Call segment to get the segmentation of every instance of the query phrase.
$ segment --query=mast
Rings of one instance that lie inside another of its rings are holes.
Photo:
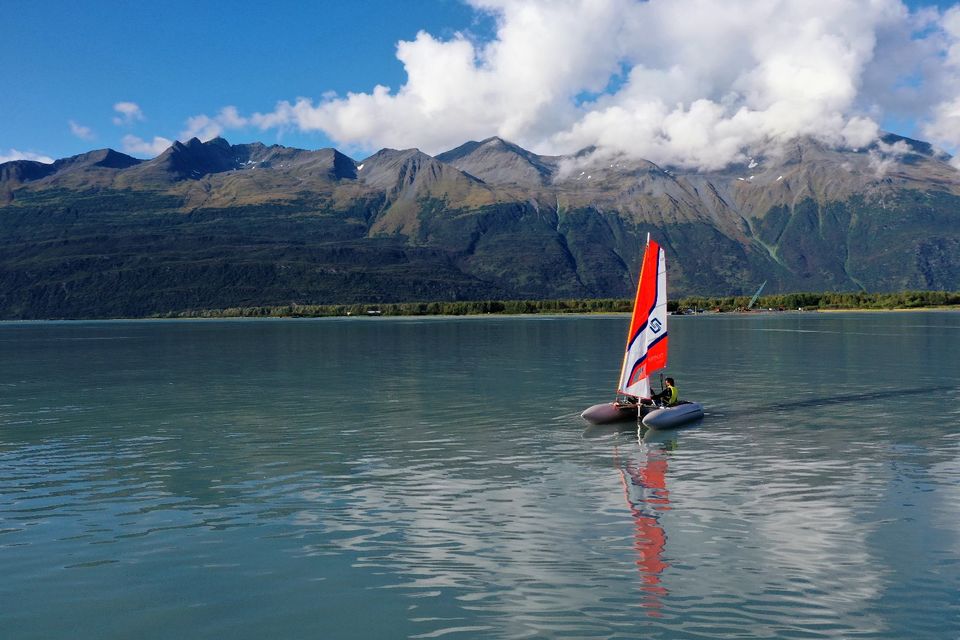
[[[764,281],[760,286],[750,301],[747,308],[749,310],[755,304],[767,282],[768,281]]]

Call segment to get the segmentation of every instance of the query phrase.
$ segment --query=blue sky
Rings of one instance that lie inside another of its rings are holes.
[[[335,2],[245,1],[228,3],[167,1],[161,2],[2,2],[4,20],[0,22],[0,56],[9,63],[5,89],[0,92],[0,150],[11,148],[39,153],[57,158],[108,145],[119,149],[121,136],[131,132],[146,138],[161,134],[171,138],[184,128],[186,117],[235,104],[249,111],[269,111],[277,100],[339,92],[369,90],[378,82],[397,88],[404,80],[403,66],[395,58],[395,44],[423,29],[447,38],[455,31],[490,29],[471,8],[456,0]],[[312,148],[330,145],[329,139],[321,132],[283,132],[283,144]],[[112,124],[114,103],[136,102],[145,118],[122,128]],[[275,132],[252,131],[228,136],[234,142],[278,139]],[[71,134],[69,120],[91,129],[95,138],[86,141]]]
[[[420,146],[431,153],[489,135],[501,135],[542,152],[563,152],[589,145],[626,145],[652,160],[708,167],[736,159],[734,148],[757,143],[749,134],[729,132],[746,122],[760,131],[808,133],[817,121],[784,123],[782,113],[791,109],[792,89],[756,80],[770,71],[764,60],[744,61],[737,42],[749,40],[752,52],[767,47],[764,32],[777,33],[776,16],[783,16],[786,34],[807,5],[801,0],[715,0],[638,3],[633,0],[472,0],[468,0],[316,2],[34,2],[0,0],[0,52],[9,70],[0,97],[0,159],[19,155],[57,158],[107,146],[145,157],[152,153],[136,148],[182,137],[186,131],[220,132],[233,143],[258,140],[308,148],[336,146],[359,158],[381,146]],[[955,149],[960,139],[960,117],[952,105],[960,105],[960,81],[953,87],[954,67],[928,64],[924,57],[946,59],[960,30],[941,18],[954,3],[909,1],[905,7],[933,9],[920,37],[904,20],[903,38],[889,15],[898,0],[880,0],[888,14],[861,0],[840,0],[822,5],[822,32],[811,36],[810,52],[834,42],[861,42],[863,34],[876,35],[878,55],[847,45],[804,68],[805,42],[792,43],[801,60],[788,60],[782,74],[841,80],[797,85],[797,111],[834,123],[830,138],[845,142],[868,134],[867,121],[898,133],[936,139],[944,148]],[[918,77],[917,89],[894,94],[874,86],[892,61],[904,61],[889,74]],[[859,60],[852,70],[830,68],[830,58]],[[208,118],[217,128],[188,126],[189,117]],[[638,100],[641,90],[656,94],[658,108]],[[221,110],[234,106],[241,124],[232,124]],[[658,33],[672,31],[689,37],[658,41]],[[845,79],[857,86],[856,99],[844,94]],[[778,11],[765,18],[758,13],[776,3]],[[755,25],[736,16],[758,12]],[[115,106],[133,102],[125,118]],[[702,149],[684,137],[692,130]],[[391,92],[374,93],[377,84],[389,86]],[[397,53],[400,41],[407,42],[406,54]],[[684,5],[705,9],[692,14]]]

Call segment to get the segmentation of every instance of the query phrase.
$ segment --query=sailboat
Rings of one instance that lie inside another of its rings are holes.
[[[617,390],[616,399],[612,402],[593,405],[581,413],[581,417],[592,424],[605,424],[642,418],[645,425],[652,428],[668,428],[682,425],[703,416],[703,408],[699,403],[685,402],[667,407],[660,407],[651,402],[650,375],[666,367],[668,346],[666,272],[665,252],[648,234],[634,304]]]

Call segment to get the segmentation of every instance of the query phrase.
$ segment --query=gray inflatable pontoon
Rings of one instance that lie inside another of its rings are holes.
[[[666,429],[679,427],[704,417],[703,405],[693,402],[683,402],[674,406],[656,409],[646,414],[642,420],[642,424],[652,429]]]
[[[595,425],[607,424],[619,422],[635,421],[638,416],[638,412],[637,405],[622,405],[612,402],[607,403],[597,404],[588,408],[581,413],[581,417],[588,422]]]

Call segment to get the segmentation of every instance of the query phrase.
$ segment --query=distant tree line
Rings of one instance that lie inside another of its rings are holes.
[[[632,311],[633,299],[609,298],[604,299],[530,300],[442,301],[381,304],[318,305],[293,303],[285,305],[238,307],[210,310],[188,310],[159,314],[153,317],[176,318],[263,318],[276,317],[395,316],[514,314],[615,313]],[[960,292],[930,291],[906,291],[894,293],[795,293],[761,296],[753,309],[798,310],[865,309],[903,309],[960,305]],[[716,312],[729,312],[746,310],[750,296],[727,296],[715,297],[691,296],[668,302],[668,311],[675,313],[711,311]]]
[[[889,293],[843,292],[801,293],[774,294],[760,297],[754,305],[753,309],[798,310],[867,309],[903,309],[952,306],[960,305],[960,292],[936,291],[904,291]],[[706,297],[693,296],[678,300],[671,310],[689,310],[728,312],[747,309],[750,296]]]
[[[370,303],[327,305],[294,304],[274,306],[233,307],[217,310],[190,310],[163,314],[158,317],[175,318],[291,317],[365,316],[370,315],[399,316],[454,315],[513,314],[532,314],[628,312],[632,309],[632,299],[575,299],[571,300],[528,300],[446,301],[378,304]]]

